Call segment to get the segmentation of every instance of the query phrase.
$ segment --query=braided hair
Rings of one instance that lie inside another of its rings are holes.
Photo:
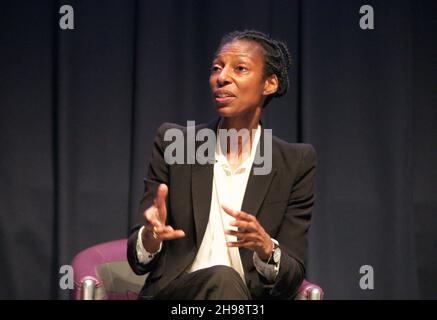
[[[225,35],[221,40],[217,51],[220,51],[221,48],[228,43],[239,40],[244,40],[255,41],[262,47],[263,51],[264,68],[263,73],[264,79],[273,74],[277,75],[278,81],[278,88],[276,92],[268,96],[264,104],[264,108],[268,104],[273,97],[280,97],[286,94],[289,86],[288,71],[291,66],[291,57],[286,45],[284,42],[272,39],[269,35],[263,33],[255,30],[246,30],[242,31],[234,31]]]

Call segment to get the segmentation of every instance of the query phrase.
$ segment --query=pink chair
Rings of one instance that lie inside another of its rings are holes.
[[[95,245],[80,252],[73,258],[72,265],[74,272],[74,282],[73,299],[80,300],[132,300],[137,299],[138,294],[144,283],[147,275],[139,276],[132,271],[127,261],[126,253],[127,243],[127,239],[122,239]],[[321,300],[323,297],[323,290],[318,286],[304,280],[299,290],[296,300]]]

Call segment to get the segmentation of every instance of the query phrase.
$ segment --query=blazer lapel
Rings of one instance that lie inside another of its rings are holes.
[[[191,177],[192,181],[192,198],[196,237],[196,246],[199,247],[206,229],[209,217],[212,193],[213,173],[214,164],[208,164],[202,165],[197,163],[192,165]],[[206,125],[206,128],[216,131],[217,126],[220,118],[219,118],[212,121]],[[196,141],[196,151],[201,142]],[[201,128],[196,129],[200,130]]]
[[[269,174],[263,175],[254,175],[254,165],[253,163],[251,170],[246,189],[242,205],[241,211],[257,216],[260,208],[266,196],[269,189],[271,183],[276,173],[276,168],[272,165],[272,169]],[[258,153],[259,150],[257,150],[257,154],[264,154],[264,130],[261,126],[261,130],[260,140],[258,144],[257,149],[261,149],[261,153]],[[272,154],[274,151],[274,145],[271,146]],[[274,155],[272,155],[272,162],[274,158]],[[269,141],[268,143],[273,143],[273,141]]]
[[[248,181],[241,209],[241,211],[257,216],[270,187],[277,170],[272,163],[272,169],[270,173],[266,175],[254,175],[254,166],[253,164]],[[247,276],[249,271],[254,268],[252,261],[253,252],[246,248],[239,248],[240,255],[246,274],[246,281],[252,281]],[[260,141],[257,148],[261,148],[262,152],[264,149],[264,131],[261,131]],[[274,147],[272,144],[272,153],[274,153]],[[274,155],[272,155],[272,162],[274,158]],[[268,143],[274,143],[272,141]]]
[[[254,175],[253,172],[253,167],[247,184],[245,193],[242,205],[241,211],[257,216],[260,208],[266,196],[269,189],[271,183],[276,173],[276,169],[272,169],[270,173],[266,175]]]
[[[199,247],[203,238],[204,233],[206,229],[210,211],[212,191],[213,173],[213,164],[208,164],[204,165],[194,164],[192,167],[192,198],[196,235],[196,245]]]

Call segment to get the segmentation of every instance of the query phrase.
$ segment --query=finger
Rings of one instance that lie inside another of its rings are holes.
[[[152,220],[156,218],[157,217],[156,214],[157,212],[156,208],[152,206],[153,207],[150,207],[144,211],[144,214],[143,214],[147,221],[148,220]]]
[[[177,239],[180,238],[185,237],[185,232],[182,230],[173,230],[173,231],[160,234],[158,236],[159,239],[164,241]]]
[[[251,233],[238,231],[232,230],[225,230],[225,234],[232,236],[236,236],[239,241],[248,240],[253,240],[257,238],[257,233]]]
[[[235,218],[238,218],[238,211],[231,209],[224,205],[221,206],[224,211],[231,216]]]
[[[222,206],[223,210],[228,214],[233,217],[237,219],[249,221],[253,221],[254,220],[254,216],[246,213],[242,211],[237,211],[229,208],[223,205]]]
[[[172,227],[168,225],[166,226],[165,227],[164,233],[165,232],[170,232],[174,231],[173,227]]]
[[[161,234],[172,232],[175,230],[170,226],[168,225],[162,225],[162,224],[158,226],[154,226],[152,229],[153,233],[154,231],[156,235]]]
[[[144,214],[146,220],[150,225],[158,227],[161,226],[161,223],[158,218],[158,213],[156,208],[152,207],[151,207],[145,211]]]
[[[239,247],[252,248],[256,246],[256,243],[253,241],[235,241],[233,242],[227,242],[227,246],[230,247]]]
[[[243,232],[246,231],[256,231],[256,227],[250,222],[245,221],[241,220],[230,221],[230,225],[238,228],[240,232],[241,231]]]
[[[145,211],[144,210],[144,214],[143,214],[146,220],[147,224],[154,225],[155,220],[158,220],[157,212],[156,208],[152,206],[153,207],[151,207]]]
[[[162,226],[153,227],[151,230],[155,239],[165,240],[169,240],[182,237],[186,235],[185,234],[184,231],[180,230],[174,230],[172,226],[166,225],[160,225]]]
[[[155,201],[155,205],[158,209],[159,210],[163,210],[161,209],[165,208],[165,203],[166,197],[168,193],[168,187],[164,184],[160,184],[158,187],[156,194]]]

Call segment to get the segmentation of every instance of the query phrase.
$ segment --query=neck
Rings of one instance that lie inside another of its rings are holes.
[[[230,118],[223,118],[221,125],[221,128],[226,129],[236,129],[237,131],[244,128],[249,130],[256,129],[258,126],[260,120],[261,114],[261,110],[260,108],[256,108],[254,112],[248,115],[244,115]]]
[[[242,156],[243,149],[248,151],[249,155],[252,148],[252,143],[254,136],[252,130],[257,130],[260,119],[261,113],[261,109],[257,108],[253,114],[245,116],[228,118],[222,118],[220,126],[221,129],[234,129],[238,131],[242,129],[249,129],[249,140],[245,141],[245,145],[243,145],[242,140],[238,138],[238,146],[236,152],[236,154],[232,154],[230,144],[230,139],[227,139],[226,143],[227,145],[227,151],[226,153],[228,160],[234,167],[243,161]]]

